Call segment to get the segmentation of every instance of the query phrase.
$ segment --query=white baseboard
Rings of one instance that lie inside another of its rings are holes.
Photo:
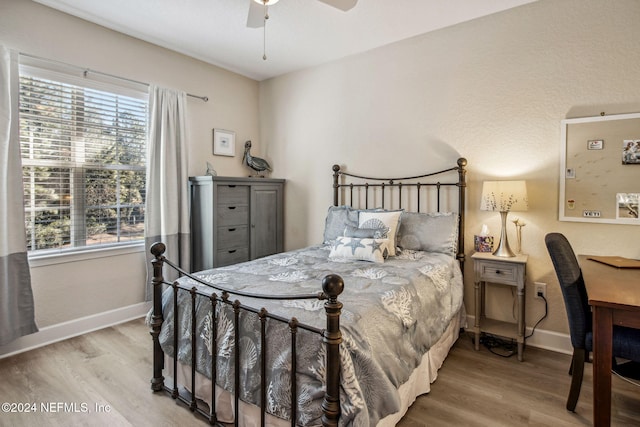
[[[536,328],[534,334],[530,337],[526,339],[526,345],[566,354],[572,355],[573,349],[569,334],[562,333]],[[473,324],[474,326],[475,316],[467,315],[467,321],[468,329],[470,331]],[[526,327],[525,335],[530,335],[532,328],[530,327]]]
[[[0,347],[0,359],[80,335],[139,318],[145,316],[151,307],[151,302],[144,302],[120,308],[41,328],[37,333],[21,337],[6,345]]]

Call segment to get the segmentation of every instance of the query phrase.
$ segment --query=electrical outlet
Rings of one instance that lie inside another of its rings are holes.
[[[535,288],[535,296],[536,298],[540,298],[544,297],[546,300],[546,288],[547,284],[546,283],[538,282],[534,282]]]

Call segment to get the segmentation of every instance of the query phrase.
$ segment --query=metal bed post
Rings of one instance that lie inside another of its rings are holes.
[[[462,157],[457,160],[458,168],[458,175],[459,211],[459,225],[458,229],[460,234],[458,237],[458,247],[457,258],[460,264],[461,270],[464,271],[464,264],[465,258],[464,247],[465,213],[465,202],[466,180],[466,171],[467,159]]]
[[[338,207],[339,199],[339,182],[340,170],[340,166],[336,164],[337,165],[333,165],[332,170],[334,171],[333,176],[334,201],[333,205]]]
[[[153,342],[153,376],[151,380],[151,389],[154,391],[161,391],[164,387],[164,379],[162,372],[164,365],[164,354],[159,341],[159,337],[163,321],[162,308],[162,285],[164,282],[163,274],[164,254],[166,247],[163,243],[157,242],[152,245],[150,249],[155,258],[152,260],[153,270],[153,276],[152,280],[153,288],[153,312],[150,324],[150,332]]]
[[[327,319],[327,328],[323,334],[323,340],[326,346],[326,385],[325,396],[322,405],[323,414],[322,419],[323,426],[337,426],[340,415],[340,352],[339,347],[342,340],[342,335],[340,329],[340,318],[341,310],[343,305],[337,299],[344,289],[344,281],[339,275],[331,274],[325,277],[322,282],[323,290],[328,299],[325,303],[325,308]]]

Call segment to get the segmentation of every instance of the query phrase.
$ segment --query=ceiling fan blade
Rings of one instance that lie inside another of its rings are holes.
[[[326,4],[334,7],[339,9],[343,11],[347,11],[351,9],[357,4],[358,0],[318,0]]]
[[[249,4],[249,7],[247,21],[247,27],[252,28],[259,28],[264,26],[264,6],[257,3],[253,0],[248,0]]]

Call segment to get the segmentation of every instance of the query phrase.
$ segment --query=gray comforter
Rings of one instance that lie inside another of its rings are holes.
[[[440,337],[452,318],[461,309],[463,290],[462,278],[458,264],[451,256],[435,253],[405,251],[381,264],[359,261],[329,261],[329,246],[314,246],[245,263],[201,272],[197,275],[207,282],[247,292],[278,294],[309,294],[321,291],[321,280],[328,273],[340,274],[345,282],[345,290],[339,299],[344,305],[341,318],[341,328],[344,342],[341,346],[341,425],[367,426],[374,425],[382,418],[399,410],[398,387],[406,381],[425,353]],[[298,422],[302,425],[320,425],[325,356],[324,346],[318,334],[300,330],[297,334],[298,346]],[[267,362],[267,407],[272,414],[284,418],[290,418],[289,374],[290,370],[290,334],[288,325],[268,321]],[[254,314],[240,316],[241,397],[246,401],[259,402],[259,380],[260,357],[259,322]],[[300,322],[323,329],[326,323],[323,301],[311,300],[274,301],[240,297],[243,304],[286,317],[296,317]],[[218,305],[217,350],[218,363],[217,384],[233,392],[234,353],[233,309]],[[207,298],[198,297],[196,302],[198,339],[197,370],[210,378],[212,329],[211,305]],[[190,365],[191,298],[188,292],[180,292],[178,361]],[[173,290],[168,288],[163,299],[165,320],[160,337],[163,350],[173,358]],[[214,290],[184,277],[182,282],[189,287],[195,286],[210,293]]]

